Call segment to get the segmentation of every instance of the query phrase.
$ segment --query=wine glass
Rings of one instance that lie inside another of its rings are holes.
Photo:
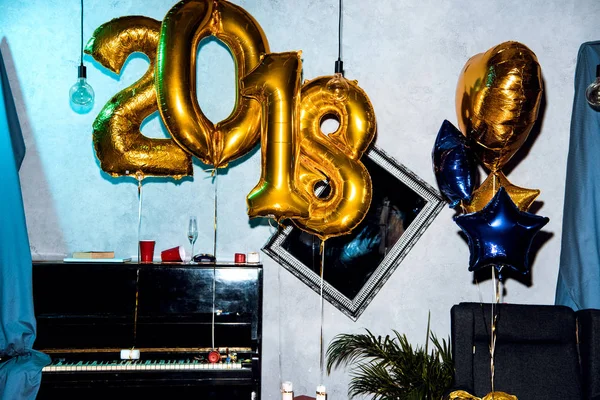
[[[195,261],[193,260],[194,254],[194,246],[196,239],[197,241],[198,234],[197,221],[195,216],[190,216],[189,221],[187,235],[189,241],[192,247],[191,246],[191,251],[190,264],[195,264]]]

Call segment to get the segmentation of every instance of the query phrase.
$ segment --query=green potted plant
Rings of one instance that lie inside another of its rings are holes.
[[[394,331],[394,337],[388,335],[384,338],[374,335],[368,330],[363,334],[340,334],[333,339],[327,349],[327,372],[330,373],[332,368],[353,364],[351,372],[352,378],[347,392],[350,398],[362,395],[370,395],[373,400],[439,400],[451,388],[453,377],[453,365],[450,344],[445,340],[439,341],[431,331],[428,320],[426,346],[413,348],[404,334]],[[433,347],[429,353],[430,340]]]

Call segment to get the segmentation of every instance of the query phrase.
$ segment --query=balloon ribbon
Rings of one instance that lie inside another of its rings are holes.
[[[217,187],[218,169],[214,168],[212,173],[214,188],[214,236],[213,253],[214,257],[213,270],[213,299],[212,326],[212,348],[215,349],[215,321],[216,305],[215,307],[216,299],[216,261],[217,239],[217,212],[218,196]]]
[[[499,281],[496,276],[496,266],[492,267],[492,272],[493,284],[495,292],[495,302],[492,302],[491,334],[490,341],[490,366],[491,378],[492,400],[494,400],[494,395],[495,389],[494,385],[495,363],[495,351],[497,335],[496,328],[497,330],[497,308],[495,308],[495,304],[499,304],[500,298],[500,290]]]
[[[320,377],[321,383],[323,382],[324,372],[324,342],[323,337],[324,315],[324,300],[323,296],[324,278],[325,256],[325,240],[322,240],[320,247],[321,260],[320,277],[320,343],[320,360]]]
[[[136,284],[135,303],[134,314],[133,335],[133,345],[131,349],[133,350],[135,348],[137,339],[137,323],[138,319],[139,297],[139,282],[140,268],[138,267],[136,271]]]
[[[137,235],[138,247],[138,264],[141,260],[141,249],[140,245],[141,235],[142,213],[142,199],[143,201],[142,194],[142,182],[144,178],[142,174],[138,173],[137,172],[136,177],[138,181],[138,219]]]

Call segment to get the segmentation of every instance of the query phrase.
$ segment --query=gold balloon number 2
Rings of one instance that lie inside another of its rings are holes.
[[[85,51],[101,64],[113,72],[119,74],[127,58],[134,52],[144,53],[149,59],[150,65],[145,74],[137,81],[111,98],[103,108],[93,124],[93,142],[102,170],[114,176],[127,175],[141,177],[148,175],[159,176],[172,176],[176,178],[192,174],[191,157],[171,139],[153,139],[145,137],[139,130],[143,120],[158,109],[154,81],[154,66],[160,31],[160,22],[150,18],[141,16],[128,16],[112,20],[96,29],[91,40],[87,44]]]
[[[360,158],[374,138],[376,127],[374,111],[366,93],[350,80],[347,100],[337,101],[325,87],[330,77],[324,76],[300,85],[302,65],[299,52],[270,53],[267,40],[259,24],[243,9],[224,0],[184,0],[174,6],[167,14],[160,28],[160,40],[157,33],[158,22],[144,17],[124,17],[105,24],[96,31],[86,50],[103,65],[116,73],[132,51],[142,51],[151,59],[150,69],[140,81],[140,86],[127,88],[127,96],[117,95],[107,103],[94,124],[96,152],[104,170],[113,174],[135,173],[178,176],[191,174],[190,158],[182,149],[215,168],[224,167],[231,161],[249,152],[261,137],[262,168],[260,181],[248,196],[248,214],[252,217],[292,218],[298,227],[323,239],[348,233],[363,219],[370,205],[372,190],[370,177]],[[197,101],[195,75],[196,49],[200,41],[209,36],[215,36],[229,48],[235,61],[238,86],[234,111],[224,121],[214,124],[204,115]],[[139,132],[140,122],[158,108],[172,139],[148,139]],[[148,152],[137,157],[138,164],[131,166],[125,161],[131,158],[128,151],[113,151],[134,148],[147,149],[158,140],[168,147],[168,158]],[[323,119],[331,116],[339,121],[339,128],[330,135],[324,135],[320,128]],[[320,182],[327,182],[331,191],[324,199],[315,195],[315,186]],[[107,171],[109,161],[119,166]],[[152,67],[156,56],[156,74]],[[108,143],[103,148],[97,143]]]

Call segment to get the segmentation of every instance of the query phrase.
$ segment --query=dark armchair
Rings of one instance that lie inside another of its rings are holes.
[[[517,396],[519,400],[582,399],[591,397],[583,397],[582,376],[578,353],[576,313],[569,308],[561,306],[498,304],[497,309],[497,334],[495,356],[495,390],[509,393]],[[462,303],[453,307],[451,311],[451,328],[453,357],[455,365],[455,390],[463,389],[480,398],[491,391],[490,355],[489,351],[491,327],[491,304],[471,303]],[[598,333],[594,338],[598,344]]]
[[[578,324],[579,347],[582,370],[582,382],[585,399],[594,400],[600,400],[600,310],[594,309],[587,309],[576,312]]]

